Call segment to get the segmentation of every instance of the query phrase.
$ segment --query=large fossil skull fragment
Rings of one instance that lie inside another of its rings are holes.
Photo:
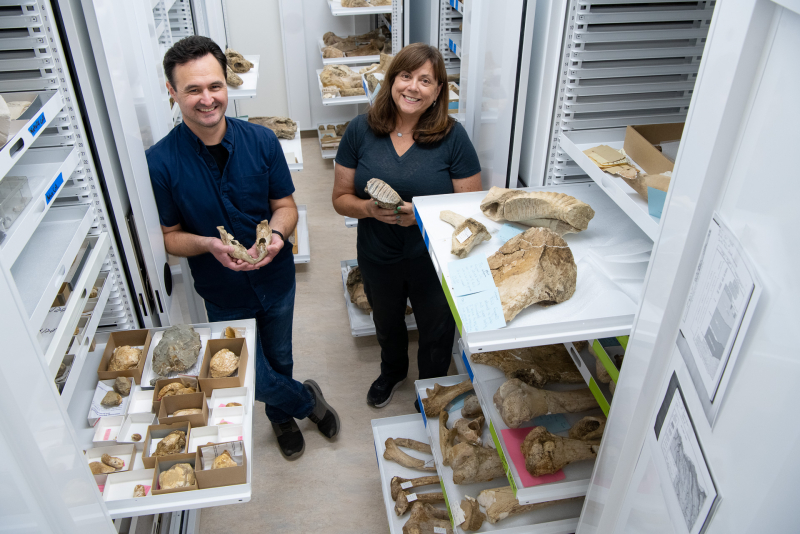
[[[587,204],[569,195],[561,193],[542,191],[529,192],[492,187],[487,195],[481,203],[480,208],[488,218],[496,221],[505,220],[522,223],[530,226],[547,228],[561,235],[585,230],[594,215],[594,210]],[[564,223],[559,225],[557,221]]]
[[[216,378],[229,377],[238,369],[240,357],[228,349],[222,349],[213,355],[209,364],[211,377]]]
[[[442,492],[428,493],[420,493],[414,494],[416,499],[409,503],[410,492],[401,491],[396,500],[395,507],[395,511],[398,516],[404,515],[410,508],[413,502],[435,504],[444,502],[444,497]]]
[[[557,234],[545,228],[531,228],[515,236],[498,249],[488,260],[494,281],[499,291],[505,320],[510,321],[523,309],[533,304],[556,304],[567,300],[573,296],[576,287],[577,269],[571,250],[565,241]]]
[[[449,210],[445,210],[440,213],[440,219],[448,223],[454,227],[451,245],[451,254],[455,255],[461,258],[467,257],[472,248],[481,242],[490,240],[491,236],[485,226],[478,221],[472,218],[466,218],[456,213]]]
[[[372,178],[367,183],[365,190],[374,201],[376,201],[379,207],[387,209],[394,209],[405,204],[400,196],[387,184],[383,181],[377,178]]]
[[[362,275],[359,268],[356,266],[349,271],[346,283],[347,290],[350,298],[350,302],[354,304],[360,309],[368,313],[372,311],[370,304],[364,290],[364,284]]]
[[[113,387],[115,391],[123,397],[129,396],[131,387],[132,379],[127,377],[116,377]]]
[[[606,418],[602,416],[586,416],[576,423],[569,431],[569,438],[587,441],[600,440],[602,436],[606,423]]]
[[[290,118],[286,117],[275,116],[273,117],[251,117],[247,120],[249,122],[263,126],[273,131],[279,139],[294,139],[297,131],[297,123]]]
[[[159,489],[164,490],[181,488],[191,486],[195,484],[196,479],[193,467],[187,463],[180,463],[174,465],[169,469],[159,474]]]
[[[211,469],[217,469],[231,467],[235,467],[238,465],[235,460],[234,461],[227,449],[218,456],[213,461]]]
[[[400,450],[400,447],[408,448],[426,453],[431,454],[430,445],[410,439],[404,438],[388,438],[385,443],[386,450],[383,455],[385,459],[395,462],[405,467],[426,471],[436,471],[435,466],[427,466],[425,461],[411,456]]]
[[[554,473],[573,462],[592,459],[596,458],[600,442],[596,440],[588,441],[565,438],[551,434],[543,427],[535,427],[526,437],[521,446],[522,453],[525,458],[527,471],[534,476],[541,476]]]
[[[476,531],[480,529],[486,519],[486,517],[480,509],[479,503],[473,498],[467,495],[463,501],[459,504],[464,513],[465,519],[460,525],[461,529],[465,531]]]
[[[190,325],[176,325],[167,329],[154,350],[154,355],[152,365],[153,371],[159,376],[164,376],[171,372],[181,372],[192,368],[197,361],[201,346],[200,336]]]
[[[179,430],[175,430],[163,438],[158,444],[156,450],[152,455],[154,457],[160,457],[180,453],[184,448],[186,444],[186,437],[185,432]]]
[[[339,90],[351,88],[362,88],[361,76],[359,72],[354,71],[345,65],[326,65],[320,74],[320,79],[324,87],[336,86]]]
[[[225,53],[228,65],[234,73],[244,73],[249,71],[254,65],[253,63],[246,59],[238,52],[229,48],[227,48]]]
[[[101,461],[102,463],[115,469],[116,470],[124,468],[124,461],[117,457],[113,457],[108,454],[103,454],[101,457]]]
[[[391,481],[390,486],[392,499],[396,500],[400,492],[404,490],[408,490],[412,488],[440,483],[439,476],[427,476],[410,479],[394,476]]]
[[[438,509],[427,503],[414,503],[411,509],[411,514],[407,522],[403,527],[403,534],[453,534],[452,528],[447,510]]]
[[[524,513],[538,510],[555,505],[584,499],[582,497],[524,505],[521,505],[514,495],[514,490],[509,486],[485,490],[480,493],[477,499],[478,503],[485,508],[487,512],[486,516],[490,523],[494,524],[503,519]]]
[[[113,354],[108,363],[108,371],[120,371],[132,369],[138,366],[142,353],[142,349],[134,348],[126,345],[115,348]]]
[[[113,391],[108,391],[105,395],[101,401],[101,405],[109,407],[118,406],[122,403],[122,398],[117,392]]]
[[[226,83],[233,87],[239,87],[244,83],[242,79],[232,70],[229,65],[226,70]]]
[[[553,413],[572,413],[584,411],[598,407],[596,400],[588,388],[584,388],[567,391],[553,391],[534,388],[517,379],[510,379],[500,386],[494,395],[493,400],[504,422],[511,428],[517,428],[523,423],[539,416]]]
[[[463,407],[461,412],[463,417],[473,419],[483,415],[482,409],[479,401],[476,395],[472,394],[465,399]]]
[[[434,389],[426,388],[427,397],[421,400],[427,417],[437,417],[448,404],[457,397],[462,394],[472,390],[473,386],[471,381],[468,379],[460,383],[452,386],[443,386],[439,384],[434,384]]]
[[[95,461],[88,464],[93,475],[97,475],[111,473],[117,470],[113,467],[100,462]]]
[[[482,441],[481,439],[483,431],[484,418],[481,414],[477,419],[471,420],[464,418],[460,419],[455,422],[453,427],[456,431],[459,441],[478,446],[482,445]]]
[[[453,445],[453,441],[457,434],[456,429],[447,429],[447,423],[449,416],[448,412],[444,411],[439,416],[439,425],[440,445],[442,452],[444,465],[450,465],[453,471],[453,480],[455,484],[470,484],[480,482],[486,482],[505,474],[500,458],[495,449],[473,445],[465,442]]]
[[[530,385],[541,388],[550,383],[584,383],[583,378],[563,344],[540,346],[472,354],[472,359],[475,363],[487,365],[500,369],[509,378],[517,378]],[[576,343],[576,347],[581,343]]]

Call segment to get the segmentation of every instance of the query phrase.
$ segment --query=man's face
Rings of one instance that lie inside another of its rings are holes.
[[[175,83],[174,87],[167,81],[167,87],[171,96],[180,107],[184,122],[204,128],[213,128],[222,120],[227,107],[228,97],[225,73],[216,58],[209,54],[203,57],[175,67],[173,74]]]

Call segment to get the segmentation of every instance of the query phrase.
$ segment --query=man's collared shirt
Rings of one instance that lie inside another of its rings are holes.
[[[174,128],[167,136],[145,152],[161,224],[170,227],[180,224],[183,230],[200,236],[219,237],[217,226],[222,226],[248,249],[255,243],[256,224],[273,217],[269,201],[290,196],[295,190],[284,155],[275,134],[266,127],[227,117],[227,130],[221,144],[229,152],[228,163],[220,172],[214,159],[202,141],[183,123]],[[266,308],[292,287],[295,273],[291,246],[285,246],[269,265],[253,271],[237,272],[226,268],[210,253],[188,258],[196,290],[200,296],[218,306],[227,308],[258,307]]]

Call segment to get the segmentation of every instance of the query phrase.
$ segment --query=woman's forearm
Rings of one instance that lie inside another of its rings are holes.
[[[337,213],[341,215],[358,219],[368,218],[372,216],[368,210],[368,203],[370,200],[359,199],[355,194],[342,194],[333,201],[334,208]]]

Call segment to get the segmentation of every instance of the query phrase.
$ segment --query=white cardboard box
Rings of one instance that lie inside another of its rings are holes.
[[[244,418],[244,406],[238,406],[234,407],[224,407],[215,409],[211,417],[209,417],[209,425],[222,426],[233,424],[234,425],[242,425]]]
[[[131,396],[123,397],[120,406],[108,407],[100,404],[106,393],[113,390],[114,379],[98,381],[88,415],[88,420],[90,425],[95,425],[100,418],[115,416],[121,416],[125,415]]]
[[[117,438],[117,443],[134,445],[138,451],[142,451],[147,432],[148,426],[156,424],[156,416],[151,413],[142,413],[130,414],[126,416]],[[141,438],[138,442],[133,440],[131,436],[136,433],[140,434]]]
[[[132,499],[134,489],[137,484],[141,484],[145,487],[146,497],[151,495],[150,491],[154,476],[155,469],[142,469],[138,470],[121,473],[111,473],[106,480],[103,491],[103,499],[106,501],[128,499]]]
[[[127,414],[134,414],[143,413],[152,414],[153,398],[153,390],[144,390],[140,389],[132,392],[131,391]]]
[[[209,412],[212,413],[217,408],[224,408],[227,403],[234,402],[240,403],[244,408],[244,413],[248,413],[247,398],[247,387],[239,387],[235,388],[230,388],[214,389],[211,396],[208,400],[209,406]]]
[[[190,432],[187,453],[195,453],[198,446],[210,443],[223,443],[231,441],[243,441],[244,429],[242,425],[232,425],[211,426],[192,428]]]
[[[93,443],[98,446],[111,445],[109,444],[115,443],[121,429],[124,419],[123,415],[118,416],[104,417],[100,418],[95,425],[95,433],[93,439]]]
[[[109,454],[110,456],[120,458],[123,462],[123,468],[117,472],[130,471],[132,468],[136,451],[134,445],[113,445],[93,448],[86,450],[85,455],[87,463],[96,462],[101,462],[101,458],[103,454]]]

